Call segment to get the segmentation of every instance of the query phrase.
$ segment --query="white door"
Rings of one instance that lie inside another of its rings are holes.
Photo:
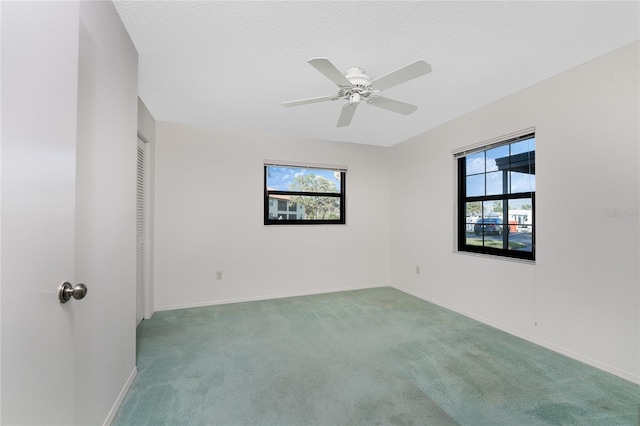
[[[1,316],[0,423],[39,425],[100,424],[108,420],[121,393],[135,373],[135,192],[136,72],[135,52],[125,32],[111,33],[119,22],[111,2],[0,2],[2,41],[1,99],[2,113],[0,177],[1,241],[0,252]],[[83,282],[89,287],[87,297],[63,304],[58,301],[57,288],[62,281]]]
[[[74,326],[73,303],[62,305],[57,301],[56,288],[64,280],[75,283],[74,268],[75,246],[75,157],[78,56],[78,6],[73,3],[52,7],[2,2],[2,94],[1,197],[2,229],[1,263],[2,411],[1,424],[74,424]],[[54,33],[56,37],[41,37],[43,33]]]

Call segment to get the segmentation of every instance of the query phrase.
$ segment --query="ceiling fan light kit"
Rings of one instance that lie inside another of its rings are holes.
[[[341,99],[349,101],[344,105],[336,127],[348,126],[351,122],[357,106],[363,101],[374,106],[404,115],[410,114],[417,110],[417,106],[377,95],[379,92],[431,72],[431,66],[424,61],[420,60],[375,79],[366,74],[363,68],[357,67],[350,67],[343,75],[326,57],[310,58],[307,62],[338,86],[338,93],[334,95],[283,102],[283,106],[288,107]]]

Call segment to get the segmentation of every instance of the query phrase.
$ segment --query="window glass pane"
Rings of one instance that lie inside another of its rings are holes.
[[[484,173],[479,175],[469,176],[466,177],[466,196],[469,197],[477,196],[481,196],[485,195],[485,190],[484,185],[485,181],[485,177]]]
[[[291,197],[282,195],[272,195],[269,199],[269,208],[268,217],[269,219],[278,220],[285,219],[288,217],[287,212],[291,210],[291,206],[295,204],[290,202]],[[272,202],[276,200],[276,203]]]
[[[322,192],[320,193],[340,193],[341,189],[340,178],[341,180],[341,173],[333,170],[277,166],[266,166],[267,170],[267,187],[272,190],[289,191]]]
[[[466,157],[466,175],[470,175],[477,174],[485,172],[485,153],[486,152],[483,151],[470,155]]]
[[[333,220],[340,219],[340,197],[306,196],[287,196],[288,200],[277,200],[277,208],[269,207],[269,219],[276,220],[281,220],[285,219],[294,220]],[[279,194],[274,197],[282,197]]]
[[[320,196],[292,196],[291,201],[296,203],[297,207],[296,220],[340,220],[340,197]]]
[[[482,202],[478,201],[474,202],[469,202],[465,203],[466,205],[465,211],[466,211],[467,222],[469,222],[469,218],[473,218],[474,219],[470,222],[475,224],[475,219],[478,218],[482,217]]]
[[[475,224],[482,216],[482,202],[476,201],[478,202],[467,202],[465,208],[465,229],[467,234],[473,233]]]
[[[509,145],[505,145],[492,149],[486,151],[486,170],[487,172],[500,170],[499,169],[495,159],[507,158],[509,155]]]
[[[526,140],[510,144],[511,153],[509,160],[508,168],[510,175],[510,193],[529,192],[535,191],[535,138],[531,138]]]
[[[498,171],[496,172],[491,172],[486,174],[486,195],[496,195],[504,193],[503,178],[503,171]]]
[[[535,174],[522,173],[521,172],[509,172],[510,176],[510,193],[531,192],[535,192]]]
[[[483,209],[483,217],[486,218],[493,217],[497,217],[501,220],[503,212],[503,200],[494,200],[490,201],[482,201]]]
[[[509,249],[517,251],[526,251],[531,252],[533,249],[532,243],[533,227],[533,215],[532,202],[531,198],[525,198],[521,199],[509,200],[508,208],[509,222]]]
[[[465,243],[466,245],[477,246],[483,246],[483,240],[482,235],[478,236],[472,232],[467,232],[466,235]]]
[[[470,245],[497,248],[503,248],[503,238],[502,236],[504,228],[501,217],[497,216],[488,216],[477,219],[472,226],[467,226],[466,235],[466,244]]]
[[[517,142],[510,144],[510,154],[513,155],[536,150],[535,149],[535,138],[536,137]]]

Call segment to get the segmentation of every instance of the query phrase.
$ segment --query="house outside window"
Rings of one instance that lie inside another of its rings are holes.
[[[535,260],[535,133],[527,134],[482,146],[456,155],[458,172],[458,251],[464,251],[531,260]]]
[[[269,208],[268,217],[272,220],[304,220],[306,216],[305,215],[304,208],[299,208],[297,203],[291,201],[291,196],[287,195],[281,195],[271,194],[269,198]]]
[[[290,164],[264,162],[264,225],[334,224],[345,224],[345,187],[346,167]]]

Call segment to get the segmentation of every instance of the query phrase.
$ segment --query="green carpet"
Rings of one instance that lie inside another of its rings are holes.
[[[114,420],[113,425],[507,425],[638,425],[639,386],[391,288],[372,289],[159,312],[138,327],[138,375]]]

